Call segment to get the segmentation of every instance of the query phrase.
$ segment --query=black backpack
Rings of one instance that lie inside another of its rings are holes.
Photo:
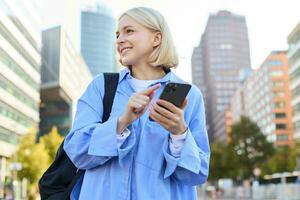
[[[63,148],[63,141],[60,146],[57,152],[55,159],[48,169],[45,172],[39,181],[39,189],[41,200],[69,200],[71,192],[77,181],[84,174],[85,170],[78,170],[69,158]],[[105,93],[103,100],[103,112],[102,123],[108,120],[110,114],[113,101],[118,83],[119,75],[118,73],[104,73],[104,77]]]

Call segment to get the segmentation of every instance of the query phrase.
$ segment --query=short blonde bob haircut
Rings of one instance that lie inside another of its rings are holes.
[[[128,10],[119,17],[119,21],[124,15],[127,15],[138,23],[150,30],[152,32],[160,32],[162,36],[161,44],[156,47],[153,51],[149,58],[149,64],[152,66],[157,67],[170,68],[178,66],[178,55],[176,51],[174,43],[168,26],[166,21],[162,15],[162,14],[155,10],[151,8],[145,7],[137,7]]]

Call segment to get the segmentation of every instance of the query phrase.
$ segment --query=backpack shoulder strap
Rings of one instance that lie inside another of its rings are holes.
[[[119,80],[119,73],[104,73],[104,80],[105,92],[103,100],[103,113],[102,122],[103,122],[107,121],[111,112],[112,105],[114,100],[114,98],[118,84]]]

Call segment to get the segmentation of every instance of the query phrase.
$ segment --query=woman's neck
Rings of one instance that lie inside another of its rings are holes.
[[[160,67],[154,67],[147,65],[140,65],[138,66],[132,66],[131,68],[132,76],[137,79],[144,80],[154,80],[159,79],[165,76],[165,71]]]

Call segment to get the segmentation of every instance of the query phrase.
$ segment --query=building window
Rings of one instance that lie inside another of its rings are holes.
[[[270,66],[282,66],[283,64],[284,63],[280,60],[269,60],[268,62],[267,60],[267,65]]]
[[[274,103],[274,108],[285,108],[285,103],[283,102],[277,102],[279,103]]]
[[[24,115],[13,109],[8,106],[1,103],[0,104],[0,115],[4,116],[14,121],[19,124],[23,125],[25,127],[30,127],[35,124],[35,122]]]
[[[27,74],[19,65],[15,63],[12,58],[8,56],[5,52],[0,49],[0,64],[2,64],[7,67],[15,73],[24,81],[30,85],[34,90],[39,90],[39,86],[32,78],[32,77]]]
[[[275,118],[277,119],[286,118],[286,114],[284,113],[275,113]]]
[[[277,136],[277,140],[281,141],[285,141],[288,140],[288,135],[284,134],[278,134]]]
[[[274,71],[270,71],[272,72],[270,73],[272,77],[281,76],[284,74],[283,71],[276,70],[272,70]]]
[[[273,83],[273,87],[283,87],[284,86],[284,82],[282,81],[274,81]]]
[[[300,85],[297,86],[297,87],[292,90],[292,98],[297,98],[295,97],[299,96],[300,92]]]
[[[287,129],[287,125],[285,124],[281,124],[283,123],[279,124],[276,124],[276,130],[286,130]]]
[[[290,76],[291,81],[293,82],[297,80],[300,76],[300,68],[299,68],[295,70]]]
[[[276,97],[284,97],[285,95],[285,93],[283,92],[273,92],[273,96]]]

